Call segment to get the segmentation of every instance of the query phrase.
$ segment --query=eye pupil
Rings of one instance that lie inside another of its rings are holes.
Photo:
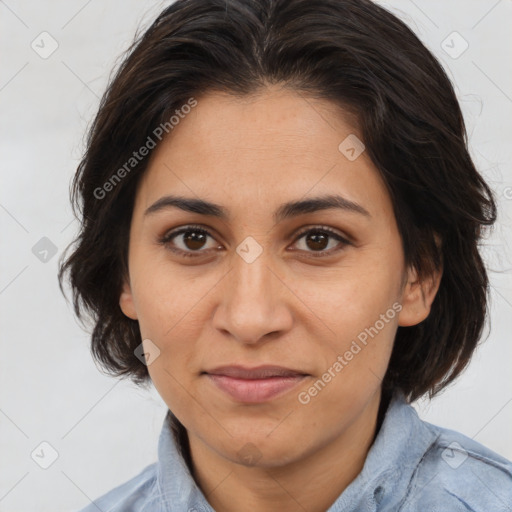
[[[191,230],[184,232],[184,242],[190,250],[195,250],[200,249],[204,244],[206,240],[206,234],[201,232]]]
[[[328,244],[328,240],[329,236],[325,234],[316,232],[311,232],[313,233],[308,234],[306,238],[306,242],[310,249],[320,250],[324,250]],[[309,242],[313,242],[313,246],[310,245]]]

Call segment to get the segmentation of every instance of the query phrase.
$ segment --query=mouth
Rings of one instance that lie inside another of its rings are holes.
[[[262,403],[283,395],[299,385],[309,374],[301,371],[277,366],[266,365],[253,368],[238,366],[226,366],[207,371],[203,373],[216,387],[236,401],[243,403]]]

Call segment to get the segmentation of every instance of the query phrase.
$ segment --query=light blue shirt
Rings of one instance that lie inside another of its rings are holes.
[[[341,494],[326,512],[512,512],[512,463],[503,457],[461,433],[431,424],[420,419],[415,409],[405,401],[403,394],[395,393],[390,403],[380,429],[367,455],[363,469]],[[160,435],[158,447],[158,462],[149,465],[136,476],[97,499],[79,512],[215,512],[193,479],[182,456],[179,452],[166,418]]]

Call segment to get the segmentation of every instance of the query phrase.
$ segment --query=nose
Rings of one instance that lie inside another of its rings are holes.
[[[252,262],[248,262],[237,254],[233,254],[233,261],[231,269],[218,290],[220,300],[213,317],[213,327],[244,344],[256,344],[277,336],[291,329],[293,321],[293,316],[291,310],[293,295],[276,271],[272,267],[271,259],[264,252]]]

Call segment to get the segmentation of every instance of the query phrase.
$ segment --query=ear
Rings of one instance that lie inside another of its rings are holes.
[[[134,320],[138,319],[134,303],[133,296],[129,282],[125,279],[120,297],[119,304],[122,311],[126,316]]]
[[[409,268],[407,272],[407,280],[402,293],[402,309],[398,317],[398,326],[413,326],[418,324],[427,318],[430,313],[431,307],[439,287],[442,274],[442,269],[436,270],[434,274],[422,280],[419,279],[416,270]]]

